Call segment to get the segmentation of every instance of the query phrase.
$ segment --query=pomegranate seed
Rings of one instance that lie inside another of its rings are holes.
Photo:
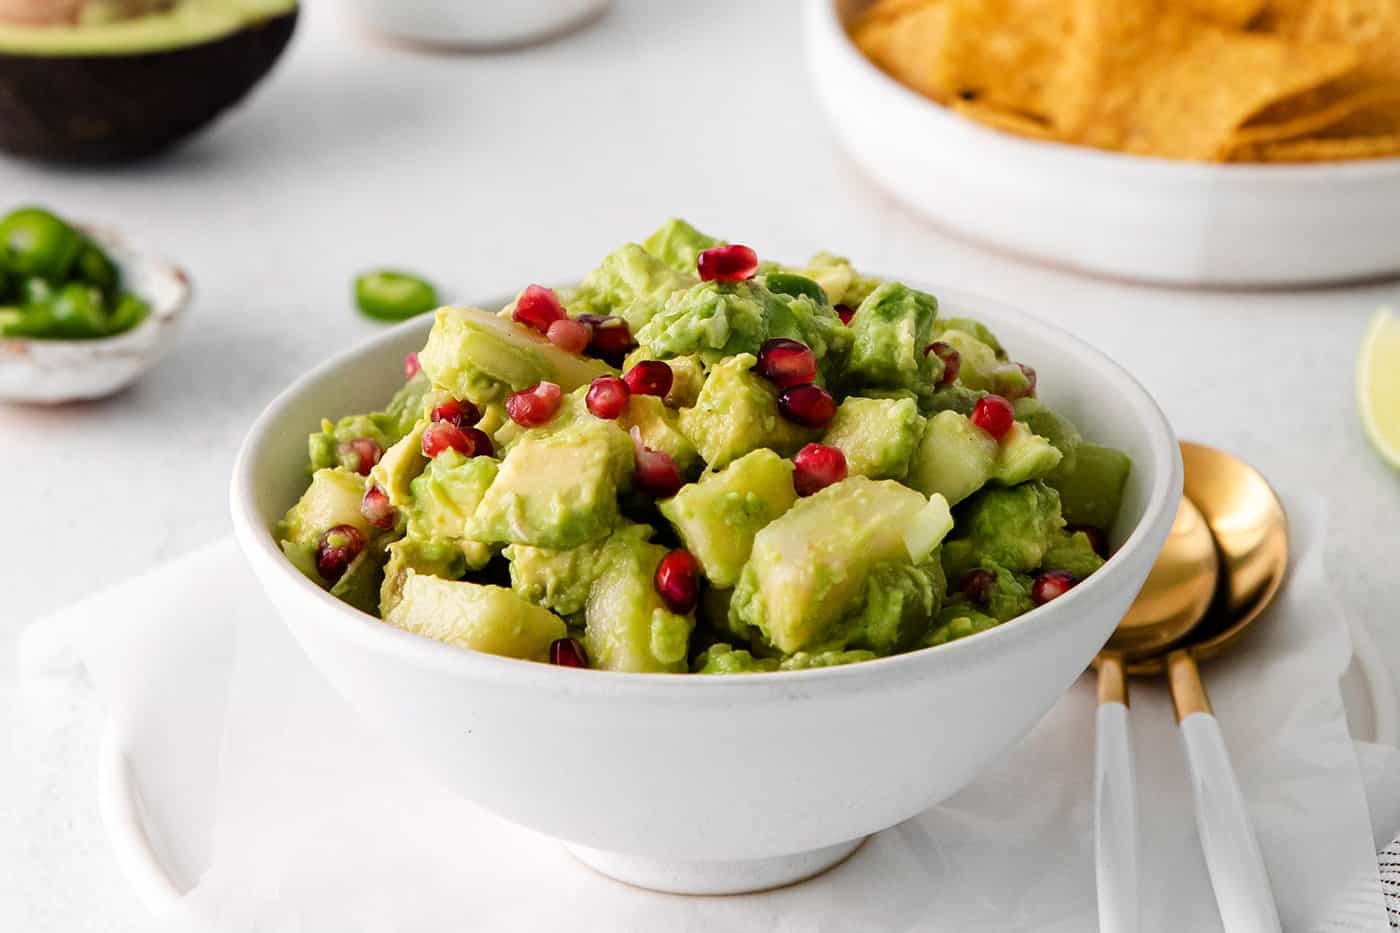
[[[565,312],[557,296],[553,290],[532,283],[520,294],[512,316],[515,321],[532,328],[542,334],[546,333],[553,323],[565,317]]]
[[[548,423],[558,411],[562,401],[562,391],[559,385],[547,381],[543,381],[527,389],[514,393],[507,398],[506,405],[507,413],[516,423],[526,427],[536,427]]]
[[[472,446],[471,456],[495,456],[494,444],[491,437],[481,430],[476,428],[467,428],[462,431]]]
[[[1038,605],[1042,605],[1065,594],[1074,586],[1076,581],[1072,575],[1065,571],[1049,571],[1038,575],[1033,581],[1030,594],[1033,601]]]
[[[325,579],[332,582],[340,579],[351,562],[361,553],[366,543],[365,535],[354,526],[341,524],[333,527],[322,534],[319,539],[315,560],[318,573]]]
[[[1088,538],[1092,548],[1100,557],[1107,558],[1109,554],[1109,548],[1107,538],[1103,530],[1093,526],[1079,526],[1070,528],[1070,532],[1083,532]]]
[[[481,414],[478,408],[471,402],[455,399],[451,399],[435,407],[430,414],[430,421],[435,422],[445,422],[460,428],[469,427],[479,422]]]
[[[937,384],[939,386],[951,385],[958,377],[960,370],[960,353],[944,341],[935,341],[926,348],[926,353],[932,353],[944,362],[943,374]]]
[[[592,329],[588,324],[566,318],[555,321],[549,325],[546,334],[551,343],[568,353],[580,354],[587,348],[592,338]]]
[[[406,380],[411,380],[421,371],[421,367],[417,352],[412,352],[407,354],[404,360],[404,371]]]
[[[474,455],[475,443],[463,430],[448,422],[442,421],[428,425],[422,436],[421,452],[430,459],[450,449],[469,457]],[[475,432],[477,429],[466,429]]]
[[[636,468],[634,476],[637,485],[645,492],[655,498],[668,498],[676,494],[684,483],[679,467],[668,453],[650,448],[643,444],[639,427],[633,427],[631,433],[636,453]]]
[[[816,443],[808,443],[793,458],[794,467],[793,480],[797,494],[807,496],[846,478],[848,469],[845,455],[839,448]]]
[[[594,378],[585,397],[585,403],[589,411],[598,418],[606,420],[617,419],[630,401],[631,391],[626,382],[616,376],[606,375]]]
[[[998,395],[988,395],[978,400],[974,407],[971,417],[973,423],[999,441],[1011,428],[1014,422],[1014,409],[1008,400]]]
[[[340,444],[337,451],[341,464],[361,475],[368,475],[374,465],[378,463],[382,455],[382,448],[373,440],[366,437],[358,437]]]
[[[843,324],[849,325],[855,313],[855,309],[845,304],[835,304],[834,309]]]
[[[959,584],[959,591],[970,601],[978,605],[986,605],[996,581],[996,574],[990,570],[979,568],[968,572],[961,580]]]
[[[811,349],[801,342],[784,337],[767,340],[760,348],[757,363],[754,368],[757,373],[780,388],[810,383],[816,377],[816,359]]]
[[[756,252],[747,246],[732,244],[703,250],[697,257],[697,268],[699,276],[703,281],[740,281],[750,279],[756,274],[758,266],[758,257]]]
[[[382,529],[388,529],[394,527],[397,516],[397,512],[390,503],[386,493],[378,485],[372,485],[367,491],[361,502],[360,510],[365,519],[374,527]]]
[[[585,648],[578,639],[570,637],[555,640],[551,643],[549,651],[549,660],[551,664],[579,668],[586,668],[590,666]]]
[[[655,360],[644,360],[632,367],[623,377],[631,393],[642,395],[652,395],[664,398],[670,391],[673,383],[673,372],[667,363]]]
[[[659,563],[655,572],[654,583],[656,590],[671,611],[678,614],[689,613],[694,609],[698,599],[699,579],[699,566],[694,556],[686,549],[675,549],[668,552]]]
[[[584,322],[592,327],[592,338],[588,348],[595,355],[605,359],[619,361],[633,347],[633,340],[629,325],[620,317],[602,317],[594,315],[581,315],[577,320]]]
[[[836,406],[830,394],[823,388],[814,384],[805,384],[785,388],[778,396],[778,406],[781,414],[789,420],[805,426],[815,428],[824,426],[835,416]]]

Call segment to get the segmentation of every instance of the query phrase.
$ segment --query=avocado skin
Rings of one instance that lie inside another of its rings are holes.
[[[78,55],[39,56],[0,52],[0,149],[24,158],[71,163],[106,163],[130,161],[154,155],[202,129],[239,100],[272,69],[294,31],[299,12],[295,8],[286,14],[251,23],[237,32],[209,42],[162,51],[110,56]]]

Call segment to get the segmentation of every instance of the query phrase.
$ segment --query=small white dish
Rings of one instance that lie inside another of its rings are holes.
[[[543,40],[568,32],[601,15],[610,0],[345,0],[357,18],[365,25],[393,39],[448,49],[497,48]]]
[[[1376,277],[1400,271],[1400,158],[1307,165],[1218,165],[1141,157],[1026,139],[994,130],[956,114],[906,88],[871,64],[848,38],[846,27],[870,0],[805,0],[805,40],[810,77],[840,143],[878,184],[925,217],[972,239],[1007,251],[1096,274],[1173,285],[1294,286]]]
[[[1136,595],[1173,521],[1183,481],[1177,441],[1162,412],[1132,376],[1098,351],[1048,324],[984,298],[933,288],[947,314],[977,316],[1036,365],[1045,400],[1077,421],[1092,439],[1127,451],[1134,461],[1119,522],[1111,536],[1119,548],[1103,569],[1061,598],[995,629],[931,649],[830,669],[717,677],[629,674],[564,668],[462,650],[401,631],[336,600],[289,564],[268,531],[305,489],[305,436],[321,419],[375,408],[401,383],[403,355],[422,347],[432,320],[408,321],[310,371],[272,402],[249,432],[234,471],[230,502],[236,535],[249,564],[312,663],[362,716],[461,795],[507,819],[565,841],[578,858],[619,880],[678,893],[739,893],[802,879],[841,860],[866,836],[907,819],[959,790],[1031,728],[1089,663]],[[698,818],[689,802],[704,799],[743,773],[746,789]],[[560,774],[568,774],[569,795],[557,793]]]
[[[182,268],[140,252],[115,231],[84,226],[84,232],[103,248],[121,269],[125,287],[149,303],[150,315],[133,329],[111,337],[87,340],[0,338],[0,402],[58,403],[106,397],[128,387],[157,363],[170,347],[191,298],[191,282]]]

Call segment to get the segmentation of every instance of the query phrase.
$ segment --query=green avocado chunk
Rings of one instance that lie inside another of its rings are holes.
[[[385,553],[380,548],[368,546],[349,563],[342,575],[330,588],[331,595],[371,615],[378,615],[381,588],[384,577]]]
[[[772,384],[752,372],[757,357],[744,353],[726,359],[711,368],[694,407],[682,410],[679,417],[680,430],[698,451],[711,470],[721,469],[732,461],[760,447],[768,447],[789,455],[817,436],[818,432],[782,418],[777,405],[777,393]]]
[[[685,221],[673,217],[646,238],[642,245],[647,252],[678,273],[694,276],[696,272],[699,252],[724,244],[721,240],[706,235]]]
[[[802,274],[816,281],[826,292],[830,305],[843,304],[853,308],[862,302],[882,283],[879,279],[860,275],[853,268],[848,259],[825,252],[819,252],[813,256],[804,267],[785,268],[786,271]]]
[[[732,462],[718,473],[706,473],[697,482],[683,486],[675,496],[659,503],[660,510],[698,561],[706,578],[716,587],[732,587],[737,583],[744,564],[748,561],[756,534],[765,526],[785,513],[797,499],[792,482],[793,465],[770,450],[759,448]]]
[[[450,580],[460,579],[467,570],[462,548],[455,542],[402,538],[387,545],[383,582],[379,593],[381,618],[385,616],[400,602],[409,571],[422,575],[428,575]]]
[[[865,630],[871,620],[861,620],[868,599],[884,590],[906,587],[895,570],[880,569],[882,564],[909,565],[911,569],[927,563],[952,523],[942,497],[929,498],[896,482],[856,476],[839,482],[803,499],[756,534],[751,558],[742,571],[730,608],[730,626],[739,632],[757,629],[768,642],[782,652],[863,646],[863,637],[880,638],[882,634]],[[932,574],[925,570],[929,591],[935,590]]]
[[[998,457],[993,478],[1005,485],[1014,485],[1045,476],[1060,463],[1063,455],[1049,440],[1036,434],[1022,422],[1013,422],[1012,426],[998,442]]]
[[[310,485],[300,499],[287,513],[276,529],[277,538],[306,545],[315,542],[324,531],[339,525],[351,525],[369,536],[373,531],[359,509],[366,490],[366,478],[350,471],[334,468],[322,468],[313,473]]]
[[[1027,396],[1017,399],[1014,403],[1015,419],[1024,423],[1036,434],[1045,438],[1059,450],[1065,458],[1069,458],[1083,441],[1079,431],[1069,418],[1053,410],[1039,398]]]
[[[1000,451],[998,443],[991,435],[974,425],[968,417],[951,410],[940,412],[927,420],[917,452],[908,471],[907,484],[928,495],[942,494],[952,506],[958,504],[986,484],[995,472]]]
[[[816,652],[798,652],[783,658],[755,658],[748,649],[736,649],[726,643],[717,643],[697,656],[695,672],[703,674],[726,674],[768,672],[780,670],[802,670],[836,666],[874,659],[878,655],[868,650],[836,650]]]
[[[922,643],[926,646],[931,647],[991,629],[1001,624],[999,620],[962,604],[947,607],[940,613],[933,629]]]
[[[647,542],[642,534],[625,527],[604,543],[596,564],[599,569],[588,593],[585,609],[585,645],[593,667],[613,671],[682,673],[686,671],[690,636],[695,624],[693,614],[674,614],[661,599],[654,584],[656,569],[668,550],[660,545]]]
[[[529,431],[512,446],[467,524],[465,537],[488,544],[522,544],[559,549],[572,547],[607,534],[619,520],[618,494],[630,480],[636,459],[632,441],[616,423],[595,419],[581,419],[560,430],[540,436]]]
[[[924,352],[930,343],[938,307],[937,301],[933,296],[894,282],[888,282],[877,287],[861,304],[850,324],[853,340],[848,361],[846,378],[849,385],[896,388],[911,388],[936,384],[942,375],[943,363],[936,355]]]
[[[693,264],[689,275],[682,274],[637,244],[628,243],[605,258],[601,265],[588,274],[566,303],[570,315],[590,314],[623,317],[635,335],[662,307],[673,293],[687,289],[697,282]]]
[[[1071,533],[1062,533],[1054,538],[1046,552],[1042,564],[1042,569],[1049,571],[1055,570],[1068,572],[1078,581],[1089,576],[1103,565],[1104,560],[1094,549],[1088,535],[1081,531]]]
[[[489,456],[466,457],[454,450],[447,450],[432,459],[420,475],[411,481],[410,504],[407,508],[407,535],[413,539],[458,541],[467,537],[467,524],[499,472],[500,462]]]
[[[1058,468],[1046,476],[1046,483],[1059,491],[1066,520],[1075,526],[1091,526],[1106,531],[1112,530],[1120,509],[1125,485],[1131,470],[1131,459],[1119,450],[1092,444],[1082,444]]]
[[[630,433],[635,428],[645,446],[669,454],[676,462],[682,473],[689,473],[699,465],[699,455],[695,447],[680,428],[678,412],[670,408],[658,397],[647,395],[633,395],[617,421],[619,426]]]
[[[971,568],[990,562],[1014,572],[1027,573],[1040,567],[1047,551],[1064,525],[1058,493],[1040,480],[1011,487],[989,486],[959,506],[955,516],[955,528],[942,550],[944,566],[950,578],[959,579]]]
[[[551,642],[568,635],[564,621],[549,611],[533,604],[504,587],[449,580],[408,570],[402,583],[400,600],[385,614],[384,621],[401,629],[445,643],[486,653],[546,662]]]
[[[982,323],[974,319],[962,317],[943,318],[939,323],[940,334],[949,330],[957,330],[966,333],[992,349],[995,357],[999,359],[1005,359],[1007,355],[1005,349],[993,332]]]
[[[904,479],[909,470],[910,461],[921,440],[925,424],[913,399],[876,399],[851,396],[842,401],[821,442],[839,448],[845,455],[849,474],[867,476],[873,479]]]
[[[387,451],[413,429],[422,414],[423,399],[430,387],[426,377],[420,374],[407,382],[397,391],[383,411],[347,416],[334,423],[323,419],[320,430],[308,438],[309,459],[313,469],[340,466],[358,472],[362,467],[354,450],[343,445],[358,438],[367,438],[374,441],[382,451]]]

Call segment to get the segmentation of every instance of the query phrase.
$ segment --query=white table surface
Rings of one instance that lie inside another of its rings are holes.
[[[0,769],[0,800],[9,782],[39,779],[37,803],[22,813],[0,811],[0,928],[40,931],[127,930],[142,914],[115,869],[97,820],[92,765],[101,713],[69,703],[58,708],[14,690],[13,643],[22,626],[51,609],[215,538],[227,530],[225,486],[237,444],[249,422],[271,396],[304,369],[377,329],[350,309],[352,275],[374,264],[399,263],[435,276],[447,297],[463,300],[576,276],[618,243],[643,236],[672,213],[775,257],[798,259],[824,247],[849,255],[858,265],[981,292],[1030,310],[1085,337],[1127,365],[1159,400],[1182,436],[1230,448],[1283,484],[1320,491],[1333,509],[1328,555],[1342,602],[1372,630],[1392,671],[1400,672],[1400,476],[1386,468],[1364,440],[1353,400],[1354,361],[1367,318],[1379,304],[1400,302],[1400,282],[1292,292],[1170,291],[1079,277],[964,244],[912,216],[876,189],[836,149],[806,83],[796,3],[738,0],[702,4],[621,0],[603,20],[560,41],[520,51],[459,57],[416,54],[368,42],[332,2],[310,3],[288,56],[250,102],[193,144],[155,162],[128,168],[75,171],[0,160],[0,206],[36,200],[71,216],[121,227],[140,243],[186,265],[197,286],[193,317],[169,359],[135,388],[105,402],[56,408],[0,408],[5,527],[0,548],[0,725],[12,719],[16,763]],[[54,722],[67,727],[60,743],[42,737]]]

